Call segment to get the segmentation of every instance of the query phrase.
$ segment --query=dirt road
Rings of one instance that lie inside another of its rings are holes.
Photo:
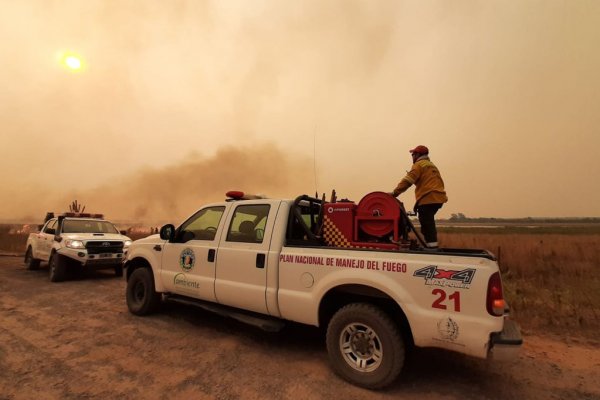
[[[598,343],[580,342],[573,339],[525,336],[525,346],[519,359],[515,362],[498,364],[438,351],[420,350],[412,353],[401,378],[386,391],[372,392],[355,387],[337,378],[329,369],[322,331],[293,324],[277,334],[269,334],[243,324],[190,307],[166,304],[159,314],[142,318],[129,314],[124,301],[125,282],[106,271],[61,283],[51,284],[44,265],[40,271],[27,271],[17,257],[0,257],[0,399],[75,399],[90,398],[123,399],[366,399],[600,399],[600,347]]]

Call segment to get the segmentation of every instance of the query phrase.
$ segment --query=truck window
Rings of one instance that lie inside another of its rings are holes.
[[[56,224],[57,220],[55,219],[53,219],[49,221],[43,231],[43,232],[47,234],[54,235],[56,232]]]
[[[203,209],[199,211],[184,223],[179,230],[177,237],[176,242],[186,242],[190,240],[206,240],[210,241],[214,240],[220,221],[226,207],[218,206],[220,207],[212,207]]]
[[[110,222],[99,220],[84,220],[66,219],[63,223],[62,233],[114,233],[118,234],[120,232]]]
[[[320,226],[321,222],[319,219],[321,208],[321,202],[317,199],[306,196],[302,196],[294,202],[290,211],[286,235],[286,245],[304,245],[319,246],[324,244],[320,239]]]
[[[237,207],[233,216],[228,232],[226,240],[233,242],[258,243],[263,243],[264,231],[266,225],[268,214],[270,209],[270,205],[243,205]]]

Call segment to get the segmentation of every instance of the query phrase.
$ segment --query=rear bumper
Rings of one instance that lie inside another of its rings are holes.
[[[505,316],[503,330],[500,332],[496,332],[492,333],[490,339],[489,358],[496,360],[511,360],[517,358],[521,347],[523,343],[523,341],[519,325],[514,321],[506,317]]]

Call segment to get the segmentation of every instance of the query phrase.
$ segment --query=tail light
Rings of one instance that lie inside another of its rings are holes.
[[[495,272],[490,278],[488,283],[487,298],[486,305],[488,313],[493,316],[501,316],[504,314],[505,302],[503,298],[503,293],[501,280],[499,272]]]

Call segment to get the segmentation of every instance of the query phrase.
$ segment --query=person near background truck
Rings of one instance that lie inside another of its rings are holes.
[[[391,194],[395,197],[404,192],[414,184],[416,201],[414,208],[418,215],[422,233],[428,248],[433,249],[438,249],[437,233],[434,216],[437,212],[448,199],[446,194],[443,180],[437,167],[429,160],[429,151],[426,146],[420,145],[409,151],[411,152],[413,163],[411,170],[401,180]]]

